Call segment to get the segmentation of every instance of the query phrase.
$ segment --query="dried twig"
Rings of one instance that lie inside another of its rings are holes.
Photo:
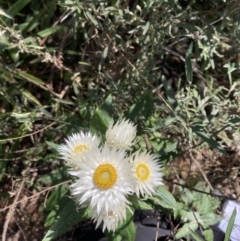
[[[17,137],[8,138],[4,139],[0,139],[0,143],[2,142],[15,140],[27,137],[40,132],[50,127],[56,123],[58,122],[56,121],[55,121],[50,124],[39,130],[32,133]]]
[[[23,179],[20,185],[15,197],[12,205],[11,205],[6,217],[6,218],[3,229],[2,237],[2,241],[6,241],[6,236],[9,223],[14,213],[16,205],[18,204],[18,201],[19,197],[24,185],[24,179]]]
[[[195,164],[198,168],[207,184],[208,184],[212,192],[213,191],[214,191],[213,187],[212,186],[204,172],[201,167],[198,161],[193,157],[192,152],[193,151],[189,150],[189,155],[191,159]]]
[[[66,184],[72,181],[70,180],[66,180],[68,181],[63,182],[47,188],[42,191],[39,192],[33,195],[26,198],[24,198],[18,201],[15,201],[17,202],[4,208],[0,209],[0,213],[1,212],[13,207],[15,205],[22,202],[32,198],[41,194],[54,188],[61,185]]]
[[[27,241],[26,236],[24,233],[23,229],[21,227],[17,221],[15,220],[16,223],[19,229],[19,234],[21,234],[22,232],[22,235],[25,241]],[[20,240],[18,239],[16,239],[16,240]],[[20,236],[21,235],[19,235],[19,236]],[[14,240],[15,240],[15,239],[14,239]]]
[[[219,195],[212,192],[207,192],[197,189],[190,187],[187,185],[182,184],[174,181],[173,180],[169,180],[165,178],[164,177],[164,181],[169,182],[172,184],[175,184],[184,188],[186,188],[192,191],[198,192],[204,194],[212,196],[217,198],[226,199],[232,200],[236,201],[237,199],[238,198],[229,197],[231,196]]]
[[[148,134],[144,134],[144,137],[147,149],[149,152],[152,148],[150,142],[147,135]]]

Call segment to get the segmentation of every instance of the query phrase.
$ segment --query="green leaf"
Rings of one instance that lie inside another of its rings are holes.
[[[224,65],[223,66],[223,67],[228,69],[228,73],[230,73],[236,70],[239,70],[240,68],[240,63],[238,62],[232,62],[234,63],[230,62]]]
[[[240,124],[240,118],[238,117],[231,119],[228,121],[232,124]]]
[[[234,30],[235,36],[236,38],[239,43],[240,43],[240,16],[238,13],[237,18],[236,26],[237,24],[235,31]]]
[[[122,224],[120,228],[119,228],[117,233],[118,233],[122,236],[124,240],[129,241],[135,241],[136,233],[136,229],[135,225],[133,221],[133,213],[128,210],[127,211],[127,217],[123,224]]]
[[[187,79],[190,85],[192,82],[192,65],[191,58],[193,46],[193,43],[191,42],[185,56],[185,70]]]
[[[158,153],[161,157],[161,155],[165,155],[170,152],[177,151],[178,149],[179,142],[172,142],[168,140],[163,140],[162,143],[163,141],[163,145]]]
[[[165,77],[163,75],[162,79],[164,87],[165,92],[168,100],[169,102],[174,108],[177,107],[177,101],[175,97],[174,91],[173,91],[171,86],[169,84]]]
[[[95,25],[98,29],[99,25],[97,21],[93,15],[88,11],[83,12],[86,14],[86,15],[94,25]]]
[[[8,45],[4,43],[0,42],[0,55],[2,53],[7,49]]]
[[[154,105],[153,96],[152,92],[149,91],[141,96],[140,97],[135,103],[136,104],[132,105],[126,117],[132,121],[136,121],[137,118],[141,116],[143,116],[146,120],[149,118],[150,118],[154,111]]]
[[[108,53],[108,48],[109,50],[108,46],[106,46],[102,54],[100,62],[98,67],[98,71],[100,72],[105,61]]]
[[[194,134],[195,133],[206,142],[212,147],[218,150],[223,154],[226,156],[228,156],[228,154],[222,146],[216,141],[206,133],[201,131],[197,131],[193,129]]]
[[[135,209],[142,210],[152,210],[153,208],[148,204],[142,200],[140,199],[135,195],[132,195],[128,197],[128,199],[132,204]]]
[[[24,79],[25,79],[30,82],[36,85],[41,87],[45,85],[45,83],[40,79],[34,76],[20,70],[16,70],[17,74]]]
[[[51,27],[43,30],[37,33],[38,36],[43,38],[51,35],[59,31],[65,27],[62,25],[56,25],[58,26]]]
[[[114,233],[110,233],[106,231],[104,232],[107,237],[107,241],[122,241],[122,236],[120,235],[118,235]]]
[[[91,120],[90,124],[90,128],[93,133],[103,135],[106,133],[108,126],[103,117],[101,114],[101,111],[98,109],[97,109],[94,114]]]
[[[189,211],[181,210],[180,209],[179,214],[184,221],[187,220],[190,222],[196,221],[203,226],[204,226],[203,222],[201,218],[201,217],[198,212]]]
[[[63,99],[55,98],[53,98],[53,100],[55,100],[57,102],[62,103],[68,105],[75,105],[77,104],[72,101]]]
[[[177,213],[177,204],[175,199],[171,193],[163,186],[161,186],[156,190],[156,194],[153,195],[153,197],[148,198],[157,204],[167,209],[172,209],[174,213],[174,217],[176,217]]]
[[[13,19],[12,16],[9,15],[6,11],[1,8],[0,9],[0,15],[4,16],[8,18]]]
[[[8,10],[7,12],[12,16],[14,16],[18,13],[30,2],[32,1],[30,0],[19,0],[12,5],[11,6]]]
[[[169,125],[170,125],[174,122],[176,121],[176,117],[174,116],[175,117],[169,116],[167,118],[163,120],[163,126],[166,127]]]
[[[42,241],[49,241],[54,239],[58,237],[67,231],[76,224],[89,218],[90,218],[90,208],[85,208],[77,209],[73,199],[68,199],[68,201],[65,205],[61,210],[55,222],[50,228],[45,236]]]
[[[39,11],[40,12],[36,11],[31,19],[28,20],[31,20],[26,23],[28,23],[27,25],[23,27],[23,33],[25,33],[29,31],[31,31],[38,27],[39,19],[41,19],[41,18],[45,12],[46,11],[45,8],[43,8]]]
[[[218,215],[214,213],[213,214],[213,209],[212,212],[204,215],[201,215],[201,219],[204,225],[202,226],[209,227],[207,226],[213,225],[220,221],[222,218]]]
[[[236,70],[239,70],[240,68],[240,64],[238,63],[232,63],[230,62],[226,64],[222,67],[229,69],[228,70],[227,72],[230,83],[232,86],[232,75],[231,73]]]
[[[179,147],[179,143],[177,142],[172,143],[172,142],[166,139],[162,139],[160,143],[158,143],[158,148],[160,148],[160,150],[158,149],[156,153],[160,158],[162,163],[165,164],[172,160],[173,158],[177,156],[179,150],[178,145]]]
[[[56,221],[58,214],[59,216],[60,211],[66,204],[69,200],[69,198],[68,196],[70,195],[69,190],[67,187],[67,185],[60,185],[53,190],[47,200],[46,205],[46,209],[50,212],[45,220],[44,225],[44,227],[50,227]]]
[[[121,225],[119,225],[114,233],[106,230],[104,232],[108,239],[108,241],[120,241],[124,240],[129,241],[135,241],[136,233],[136,229],[134,224],[133,219],[134,210],[132,208],[131,211],[128,209],[127,208],[126,219]]]
[[[143,34],[144,36],[147,32],[150,26],[150,23],[149,20],[143,28]]]
[[[19,52],[20,52],[18,48],[10,48],[9,47],[8,52],[12,59],[15,63],[19,61]]]
[[[79,61],[78,64],[85,66],[92,66],[90,63]],[[77,55],[77,52],[76,53]]]
[[[64,167],[61,167],[52,171],[48,174],[40,176],[40,178],[38,178],[38,181],[43,183],[47,185],[53,185],[67,180],[70,179],[68,173],[68,168],[66,166],[62,166]]]
[[[192,204],[195,208],[196,207],[201,216],[208,215],[211,213],[213,213],[216,208],[220,206],[219,200],[212,196],[201,193],[196,192],[192,192],[193,195],[194,193],[194,200]],[[199,182],[195,187],[195,189],[200,190],[206,192],[210,192],[206,188],[201,186],[202,182]],[[206,220],[209,218],[206,216]],[[216,219],[216,217],[212,218],[215,219]],[[191,200],[193,200],[192,198]],[[211,220],[211,217],[210,218]]]
[[[112,119],[111,117],[112,113],[112,97],[113,96],[109,95],[103,104],[100,109],[97,109],[91,119],[90,126],[90,128],[92,132],[103,136],[105,134],[108,127],[109,123]]]
[[[179,239],[191,233],[191,231],[195,231],[198,227],[198,223],[196,221],[192,221],[192,222],[184,224],[183,227],[181,227],[178,231],[175,236],[175,239]]]
[[[6,167],[8,162],[0,162],[0,181],[1,181],[5,173]],[[1,146],[0,144],[0,148],[1,150]],[[8,197],[9,199],[9,194]]]
[[[235,36],[238,42],[240,43],[240,28],[239,27],[235,30],[234,34],[235,32]]]
[[[97,109],[94,114],[92,118],[91,119],[90,126],[91,132],[92,132],[99,135],[103,135],[105,134],[108,127],[108,125],[104,119],[104,117],[102,115],[100,110],[98,109]]]
[[[103,104],[100,109],[100,111],[106,123],[110,123],[108,122],[112,121],[113,110],[112,101],[112,95],[109,95],[105,100]]]
[[[52,142],[46,141],[46,144],[51,148],[55,150],[58,150],[60,146],[60,145]]]
[[[20,91],[26,98],[34,103],[39,106],[41,106],[41,104],[35,96],[31,94],[28,90],[24,89],[20,89]]]
[[[196,241],[205,241],[205,240],[201,238],[198,234],[193,231],[194,230],[189,229],[191,234]]]
[[[202,232],[202,233],[206,241],[210,241],[214,240],[214,237],[212,229],[207,229]]]
[[[228,241],[230,240],[230,236],[233,228],[237,212],[235,207],[234,209],[229,220],[226,231],[224,241]]]

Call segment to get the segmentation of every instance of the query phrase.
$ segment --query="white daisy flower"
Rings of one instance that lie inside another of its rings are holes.
[[[96,209],[93,209],[92,212],[92,218],[95,223],[96,221],[96,229],[103,221],[103,225],[102,228],[103,232],[104,232],[106,228],[109,232],[110,231],[114,232],[117,228],[120,224],[121,225],[126,218],[126,209],[129,208],[127,204],[124,202],[122,202],[120,206],[115,207],[115,209],[106,213],[104,210],[101,210],[100,213],[97,213]]]
[[[83,159],[84,155],[85,154],[93,150],[94,149],[98,148],[100,141],[97,137],[97,136],[91,134],[90,132],[86,133],[81,132],[72,135],[66,139],[65,138],[66,144],[62,144],[59,149],[59,154],[60,152],[61,157],[66,163],[66,165],[75,169],[78,169],[78,165],[81,161]]]
[[[113,125],[113,122],[111,122],[106,132],[106,140],[109,146],[112,147],[116,146],[119,149],[128,149],[135,143],[133,142],[136,136],[136,126],[134,126],[132,122],[131,122],[127,120],[123,119],[118,121],[117,121],[115,125]]]
[[[85,157],[86,157],[83,161],[79,163],[79,170],[70,172],[71,174],[79,178],[71,186],[72,193],[78,200],[78,204],[80,205],[83,203],[89,202],[92,209],[95,209],[98,214],[102,212],[109,213],[117,207],[122,205],[122,203],[129,203],[126,196],[127,195],[132,193],[132,187],[133,185],[130,171],[131,167],[127,159],[125,159],[125,152],[118,150],[115,148],[111,148],[106,145],[101,149],[97,149],[92,152],[86,153]]]
[[[134,181],[134,186],[133,188],[135,192],[138,197],[147,195],[151,196],[155,193],[155,189],[160,185],[162,184],[162,175],[160,172],[161,168],[157,161],[156,157],[153,156],[146,152],[140,153],[141,152],[136,152],[131,158],[132,170],[132,174]]]

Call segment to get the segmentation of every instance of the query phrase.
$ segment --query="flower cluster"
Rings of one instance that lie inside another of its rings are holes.
[[[154,156],[147,152],[137,152],[127,157],[127,150],[131,149],[135,142],[136,132],[136,127],[129,121],[123,119],[115,123],[111,123],[106,132],[106,143],[102,145],[99,139],[96,135],[92,135],[90,132],[86,133],[81,132],[73,135],[66,139],[66,143],[60,146],[59,151],[61,157],[70,168],[69,173],[76,178],[75,182],[70,186],[71,191],[76,201],[81,207],[86,206],[90,206],[92,217],[97,227],[103,222],[103,230],[114,231],[126,218],[126,210],[132,205],[128,200],[128,195],[134,194],[139,198],[153,195],[157,186],[162,185],[162,176],[160,172],[160,166]]]

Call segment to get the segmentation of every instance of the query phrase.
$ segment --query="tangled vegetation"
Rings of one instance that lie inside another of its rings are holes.
[[[151,151],[158,156],[161,164],[164,168],[165,183],[169,190],[162,190],[163,196],[151,200],[145,205],[152,205],[161,213],[167,211],[177,222],[169,239],[185,237],[191,232],[186,226],[199,219],[191,228],[193,236],[199,227],[205,239],[210,241],[214,238],[209,226],[221,216],[217,209],[222,198],[229,195],[238,200],[240,189],[234,181],[239,178],[238,170],[240,109],[239,70],[240,18],[238,1],[194,0],[190,1],[180,0],[131,0],[127,1],[113,0],[67,0],[53,1],[21,0],[15,1],[1,1],[0,16],[0,149],[1,212],[0,219],[3,224],[1,231],[3,241],[10,237],[16,237],[20,240],[42,240],[50,227],[53,227],[59,213],[66,203],[70,178],[66,168],[57,151],[58,146],[67,135],[77,132],[90,130],[94,133],[101,135],[106,128],[111,118],[115,120],[124,117],[137,125],[137,141],[133,148]],[[213,204],[204,209],[196,198]],[[70,229],[73,225],[68,225],[59,235]],[[196,189],[213,196],[195,193]],[[80,218],[71,224],[79,224]],[[211,217],[205,217],[206,213],[211,213]]]

